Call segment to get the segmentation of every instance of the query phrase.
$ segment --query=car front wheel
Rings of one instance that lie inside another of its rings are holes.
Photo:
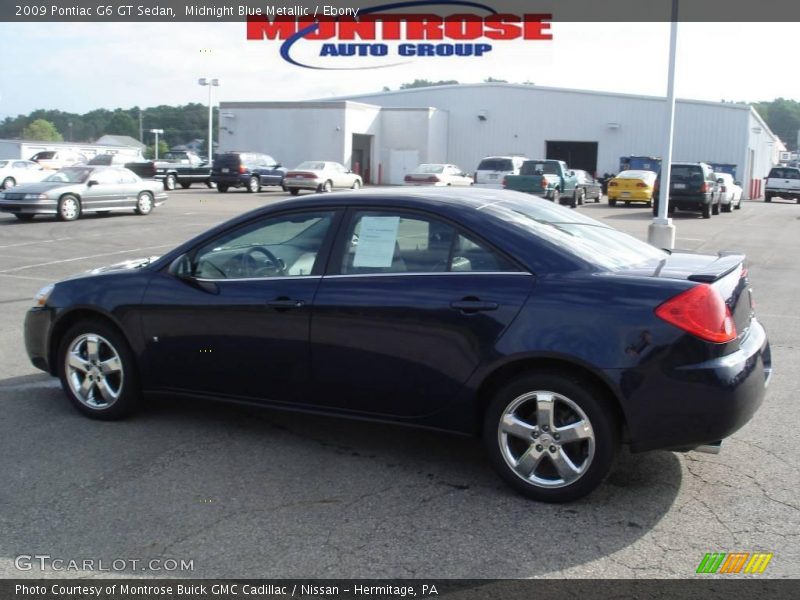
[[[175,190],[177,183],[177,179],[175,175],[170,174],[165,177],[164,182],[164,189],[170,191]]]
[[[57,213],[60,220],[67,221],[73,221],[79,219],[81,212],[81,205],[80,201],[77,197],[70,194],[65,195],[59,200]]]
[[[500,390],[489,404],[484,423],[484,441],[492,464],[501,477],[517,491],[535,500],[549,502],[568,502],[587,495],[599,485],[610,470],[619,445],[618,425],[603,396],[585,382],[567,374],[538,372],[517,378]]]
[[[16,181],[12,176],[11,178],[10,176],[5,178],[0,186],[0,189],[6,190],[12,188],[16,185]]]
[[[81,413],[92,418],[107,420],[117,419],[129,414],[138,407],[140,400],[138,385],[132,354],[125,339],[115,328],[100,321],[84,320],[73,325],[62,338],[58,351],[58,373],[63,389],[72,403]]]

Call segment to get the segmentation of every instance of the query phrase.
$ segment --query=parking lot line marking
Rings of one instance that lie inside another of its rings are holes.
[[[163,244],[159,245],[142,247],[130,250],[125,250],[78,257],[69,258],[30,265],[25,265],[9,269],[1,270],[0,274],[5,274],[38,267],[90,259],[121,254],[139,252],[150,249],[169,247],[173,247],[173,244]]]
[[[0,273],[0,277],[7,277],[19,279],[32,280],[48,282],[52,282],[53,278],[36,277],[32,276],[15,275],[3,273]]]

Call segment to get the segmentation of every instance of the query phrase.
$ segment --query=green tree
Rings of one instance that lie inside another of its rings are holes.
[[[111,116],[106,126],[106,133],[113,135],[124,135],[136,138],[138,137],[138,123],[127,113],[118,108]]]
[[[411,89],[435,86],[448,85],[458,84],[459,82],[456,80],[447,80],[433,81],[425,79],[415,79],[413,82],[401,84],[400,89]]]
[[[63,138],[52,122],[44,119],[35,119],[22,129],[22,136],[24,139],[40,141],[63,141]]]
[[[163,158],[164,154],[169,151],[169,145],[163,139],[159,139],[158,149],[159,148],[158,154],[160,158]],[[155,143],[148,145],[144,152],[144,157],[151,160],[155,158]]]

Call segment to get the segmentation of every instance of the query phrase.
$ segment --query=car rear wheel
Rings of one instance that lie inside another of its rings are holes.
[[[4,179],[0,188],[4,190],[9,189],[15,186],[16,185],[16,181],[14,178],[9,176]]]
[[[224,184],[218,184],[217,187],[217,191],[221,193],[226,193],[228,190],[228,186]]]
[[[765,193],[765,196],[764,201],[767,202],[771,202],[772,198],[771,194]]]
[[[710,205],[703,205],[702,209],[701,210],[702,218],[706,219],[710,219],[712,213]]]
[[[153,196],[148,192],[141,192],[138,197],[136,206],[135,210],[136,214],[143,215],[148,215],[153,209],[154,204],[153,200]]]
[[[191,186],[191,182],[185,182],[180,184],[183,189],[189,189]]]
[[[111,326],[99,321],[83,320],[71,327],[62,338],[58,351],[58,373],[63,389],[74,406],[83,414],[92,418],[111,420],[120,418],[129,414],[139,406],[140,397],[133,356],[124,337]]]
[[[484,425],[484,441],[492,464],[502,478],[520,493],[536,500],[548,502],[565,502],[575,500],[593,491],[608,473],[619,446],[619,426],[602,395],[581,379],[565,374],[549,372],[535,372],[513,380],[495,395],[486,413]]]
[[[614,207],[616,206],[616,200],[614,199],[609,199],[608,202],[609,206]]]
[[[730,213],[732,211],[732,207],[733,205],[731,200],[731,203],[727,204],[723,204],[720,208],[722,212],[726,213]]]
[[[332,181],[328,180],[321,185],[320,190],[323,193],[328,193],[332,191],[333,190],[333,186]]]
[[[551,200],[556,204],[560,203],[560,192],[558,189],[554,189],[551,194]]]
[[[357,179],[353,182],[352,189],[354,189],[355,190],[361,188],[361,182]]]
[[[712,205],[711,210],[713,215],[719,215],[720,213],[720,208],[721,204],[719,202],[717,203]]]
[[[61,197],[58,204],[58,218],[63,221],[73,221],[78,219],[81,214],[81,205],[80,201],[75,195],[68,194]]]
[[[206,181],[205,184],[207,188],[212,189],[216,187],[216,185],[211,181]]]
[[[296,196],[299,194],[299,188],[290,188],[289,191],[291,195]]]
[[[258,177],[251,177],[248,181],[247,187],[247,191],[251,193],[261,192],[261,187],[260,182]]]
[[[177,179],[174,174],[170,174],[165,177],[164,182],[164,188],[169,191],[175,190],[177,183]]]

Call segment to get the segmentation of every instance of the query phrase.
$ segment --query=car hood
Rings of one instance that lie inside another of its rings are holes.
[[[131,270],[147,266],[159,258],[159,256],[150,256],[152,257],[132,259],[97,268],[87,271],[87,274],[93,275],[119,271]]]
[[[54,189],[86,185],[84,184],[79,184],[59,182],[38,182],[34,183],[29,183],[18,185],[8,191],[15,194],[24,193],[46,193]]]

